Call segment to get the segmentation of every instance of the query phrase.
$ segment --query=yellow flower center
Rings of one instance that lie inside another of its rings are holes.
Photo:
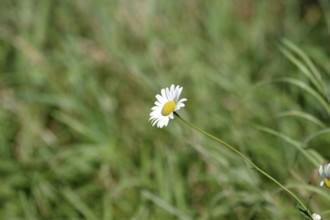
[[[330,188],[330,179],[329,178],[325,178],[324,181],[325,186],[329,188]]]
[[[176,102],[174,101],[168,101],[163,107],[161,111],[161,113],[163,116],[167,116],[173,112],[176,105]]]

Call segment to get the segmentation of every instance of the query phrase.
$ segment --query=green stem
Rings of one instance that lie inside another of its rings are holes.
[[[279,186],[296,200],[301,207],[308,212],[310,218],[311,218],[311,214],[310,212],[300,199],[290,190],[275,179],[270,175],[260,168],[251,160],[246,156],[236,149],[227,143],[216,137],[204,131],[182,118],[178,113],[174,112],[175,115],[182,121],[187,125],[192,128],[196,130],[210,138],[218,142],[223,145],[236,154],[242,158],[250,164],[259,172],[266,177],[275,183]]]

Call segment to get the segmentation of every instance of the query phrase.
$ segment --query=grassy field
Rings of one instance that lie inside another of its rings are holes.
[[[182,117],[234,146],[297,195],[312,211],[321,214],[324,219],[330,219],[330,189],[318,187],[321,180],[317,168],[330,159],[330,3],[326,0],[315,1],[213,0],[208,1],[188,0],[149,1],[83,0],[60,1],[56,0],[0,0],[0,217],[7,220],[36,219],[138,220],[155,219],[205,220],[218,219],[240,220],[305,219],[294,199],[275,184],[257,172],[252,167],[223,146],[193,130],[177,119],[172,120],[166,128],[160,129],[151,126],[148,117],[156,95],[163,88],[175,84],[183,87],[182,97],[187,98],[186,107],[179,112]]]

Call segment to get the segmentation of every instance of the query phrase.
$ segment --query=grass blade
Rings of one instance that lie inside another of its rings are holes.
[[[330,117],[330,106],[328,102],[316,91],[308,85],[301,81],[293,78],[280,78],[282,79],[278,79],[275,81],[282,82],[283,82],[291,84],[297,86],[301,88],[307,92],[315,98],[322,105],[329,115]]]
[[[322,78],[320,73],[315,66],[308,56],[298,47],[288,40],[283,38],[282,42],[285,46],[291,50],[292,52],[291,52],[282,46],[280,49],[286,57],[298,67],[302,72],[314,85],[321,93],[324,93],[325,89]],[[303,60],[302,61],[298,60],[292,53],[293,52],[296,53],[298,57],[299,57]]]
[[[179,219],[186,220],[192,220],[192,218],[180,210],[179,210],[172,205],[165,201],[159,197],[148,191],[144,190],[142,192],[142,196],[150,200],[157,205],[167,211],[173,215],[177,216]]]
[[[301,143],[293,139],[282,133],[267,127],[257,125],[256,128],[257,129],[264,132],[275,136],[280,138],[291,145],[296,148],[296,150],[303,154],[314,166],[318,166],[319,165],[319,161],[318,161],[310,155],[308,151],[303,148]]]
[[[311,122],[323,128],[327,127],[326,126],[324,123],[312,115],[301,111],[294,110],[292,111],[286,111],[278,114],[278,117],[289,117],[291,116],[301,118]]]

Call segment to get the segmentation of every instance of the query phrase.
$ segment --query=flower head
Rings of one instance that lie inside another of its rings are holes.
[[[326,187],[330,188],[330,163],[328,163],[328,164],[324,166],[324,170],[321,164],[321,167],[320,165],[319,172],[322,178],[322,182],[321,180],[320,185],[321,186],[325,185]]]
[[[322,219],[320,215],[316,213],[313,213],[312,215],[312,219],[315,220],[321,220]]]
[[[161,95],[158,94],[155,96],[157,100],[154,104],[155,104],[155,106],[151,108],[150,119],[153,127],[156,123],[158,128],[161,128],[168,125],[169,120],[174,118],[174,116],[173,112],[178,110],[186,105],[182,102],[184,102],[188,99],[185,98],[179,99],[183,88],[179,86],[176,86],[172,84],[170,88],[166,88],[161,90]]]

